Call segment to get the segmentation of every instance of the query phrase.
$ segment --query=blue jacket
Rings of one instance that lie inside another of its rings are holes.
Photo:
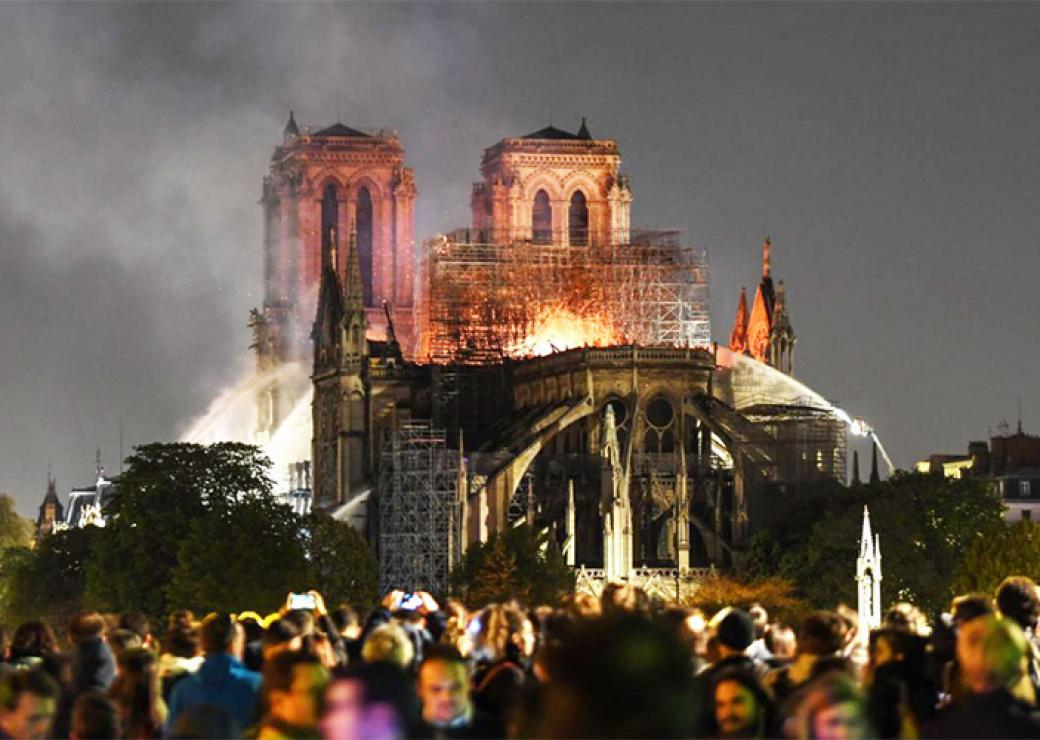
[[[171,693],[168,709],[166,732],[170,733],[180,714],[193,706],[208,705],[217,707],[226,711],[235,719],[241,732],[255,722],[261,678],[260,674],[247,669],[235,658],[226,654],[207,655],[197,672],[184,678],[176,683]]]

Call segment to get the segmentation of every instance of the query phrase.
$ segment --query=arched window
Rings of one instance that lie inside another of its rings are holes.
[[[374,227],[373,222],[373,207],[370,193],[367,188],[363,187],[357,191],[356,216],[357,245],[362,278],[364,303],[367,307],[373,305],[372,288],[373,240]]]
[[[584,246],[588,244],[589,232],[589,215],[586,197],[582,191],[578,190],[571,197],[569,209],[569,241],[572,246]]]
[[[552,240],[552,211],[548,194],[544,190],[540,190],[535,194],[532,217],[532,238],[535,244],[550,244]]]
[[[335,232],[336,246],[339,242],[338,198],[336,184],[330,183],[324,188],[321,209],[321,230],[322,260],[329,260],[330,238],[333,228]]]

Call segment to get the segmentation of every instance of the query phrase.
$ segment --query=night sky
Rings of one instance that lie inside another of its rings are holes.
[[[575,131],[584,115],[593,136],[618,140],[634,193],[633,226],[684,228],[689,241],[710,250],[713,335],[727,342],[741,284],[754,290],[763,236],[772,236],[774,276],[785,280],[797,342],[796,376],[875,426],[901,468],[932,451],[961,451],[1006,419],[1014,426],[1019,398],[1026,431],[1040,432],[1035,389],[1040,385],[1037,277],[1040,272],[1040,4],[696,4],[88,5],[0,3],[0,489],[15,496],[23,513],[36,512],[51,463],[60,491],[91,482],[96,446],[110,472],[118,468],[119,424],[126,444],[174,439],[219,391],[250,368],[248,310],[260,303],[260,185],[291,107],[302,124],[397,128],[419,187],[416,233],[421,239],[469,222],[469,194],[484,146],[549,124]]]

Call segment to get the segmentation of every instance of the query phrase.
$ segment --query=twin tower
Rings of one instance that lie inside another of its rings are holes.
[[[351,231],[356,242],[370,339],[386,337],[389,316],[405,357],[412,359],[423,327],[418,325],[415,308],[422,289],[416,280],[419,256],[414,235],[415,176],[405,164],[405,151],[395,132],[358,130],[340,123],[321,129],[299,128],[291,112],[281,145],[276,147],[262,188],[264,305],[251,316],[258,373],[270,372],[290,362],[307,362],[311,355],[311,334],[324,262],[335,257],[344,266]],[[473,240],[487,243],[524,242],[592,248],[629,239],[631,193],[626,177],[619,173],[621,159],[616,141],[593,139],[584,121],[576,134],[550,126],[522,137],[505,139],[485,150],[481,164],[482,180],[474,185],[471,199]],[[296,399],[283,397],[276,382],[261,390],[259,429],[261,441],[276,427]]]

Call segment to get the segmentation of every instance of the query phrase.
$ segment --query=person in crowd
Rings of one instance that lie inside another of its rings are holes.
[[[78,697],[72,709],[70,739],[75,740],[103,740],[123,738],[122,727],[117,707],[104,693],[89,690]]]
[[[14,668],[28,668],[41,666],[59,651],[58,641],[50,627],[41,621],[33,621],[21,624],[15,631],[8,650],[8,661]]]
[[[422,705],[422,722],[418,734],[422,737],[445,738],[500,738],[505,736],[504,726],[497,719],[477,710],[472,701],[470,677],[466,660],[456,651],[444,645],[434,645],[429,648],[419,668],[417,684],[417,693]]]
[[[179,627],[198,627],[198,623],[193,612],[187,609],[176,609],[169,614],[167,621],[167,629],[171,629]]]
[[[260,740],[278,740],[286,738],[316,737],[322,695],[328,680],[328,673],[320,660],[313,655],[302,651],[283,651],[264,664],[262,689],[263,703],[266,710],[260,724],[257,736]]]
[[[137,634],[141,641],[141,646],[151,650],[156,651],[158,647],[158,641],[152,633],[151,623],[147,616],[141,612],[128,612],[121,615],[117,626],[121,629],[128,630]]]
[[[124,652],[118,658],[118,673],[109,690],[109,696],[118,708],[126,738],[148,739],[160,737],[166,719],[166,706],[162,699],[157,656],[148,648],[135,648]]]
[[[212,740],[216,738],[238,738],[243,737],[243,731],[231,713],[224,708],[209,704],[196,704],[182,711],[171,729],[167,731],[166,737],[176,740]]]
[[[650,598],[644,590],[631,584],[611,583],[606,585],[600,598],[600,606],[604,615],[615,615],[621,613],[635,613],[647,615],[650,611]]]
[[[794,660],[790,664],[768,672],[763,679],[763,684],[778,704],[783,704],[793,693],[810,680],[833,668],[840,668],[844,665],[840,656],[844,641],[844,628],[841,620],[835,612],[817,611],[805,618],[799,628]]]
[[[918,727],[933,718],[939,699],[938,684],[928,670],[928,642],[902,628],[883,627],[870,633],[869,661],[866,673],[867,706],[872,725],[881,737],[898,737],[911,734],[916,736]]]
[[[869,722],[864,697],[851,675],[845,672],[836,670],[827,672],[808,683],[796,698],[796,702],[790,717],[789,735],[798,739],[864,740],[875,736]]]
[[[120,655],[129,650],[139,649],[144,647],[144,643],[140,635],[136,632],[126,629],[118,628],[107,633],[107,641],[115,657],[117,665],[117,667]]]
[[[204,619],[200,629],[201,646],[205,657],[198,670],[177,683],[172,690],[168,710],[167,729],[173,729],[179,716],[185,709],[201,704],[214,705],[225,710],[239,727],[248,727],[255,721],[261,676],[245,668],[240,660],[244,646],[244,631],[228,614],[213,613]]]
[[[42,668],[27,668],[20,670],[13,670],[0,680],[0,740],[11,738],[22,740],[36,740],[51,737],[51,728],[56,713],[60,690],[56,682]]]
[[[410,672],[414,656],[414,647],[412,641],[400,625],[395,622],[388,622],[372,630],[364,641],[361,654],[364,662],[370,663],[382,661],[387,661],[396,665],[403,670]]]
[[[1025,675],[1024,659],[1027,654],[1028,646],[1022,630],[1013,620],[993,614],[985,614],[962,623],[957,632],[956,654],[966,692],[938,713],[936,719],[922,728],[922,737],[952,738],[967,737],[989,738],[1002,737],[1040,737],[1040,716],[1034,706],[1015,697],[1010,688]]]
[[[929,637],[931,630],[927,618],[923,612],[916,606],[907,602],[898,602],[891,607],[885,615],[882,621],[882,626],[888,626],[903,629],[913,634],[923,637]]]
[[[324,711],[320,724],[321,736],[327,740],[346,740],[364,737],[368,740],[391,740],[411,736],[419,725],[421,711],[413,683],[405,673],[391,662],[357,664],[336,670],[326,689],[323,705]]]
[[[778,623],[772,623],[767,629],[763,639],[766,649],[770,652],[770,657],[764,661],[765,669],[770,670],[785,666],[793,662],[796,646],[796,638],[794,630],[789,626]]]
[[[179,680],[198,670],[204,659],[199,653],[199,638],[197,629],[190,625],[170,627],[162,642],[162,652],[159,657],[158,671],[161,688],[161,694],[164,701],[168,702],[173,688]]]
[[[483,611],[475,643],[475,653],[480,656],[481,662],[472,678],[475,706],[503,721],[522,690],[531,667],[531,660],[535,647],[535,633],[532,623],[522,611],[512,606],[493,604]]]
[[[747,650],[747,655],[758,664],[765,664],[772,656],[765,643],[765,634],[769,627],[769,618],[767,610],[759,604],[755,603],[747,610],[754,626],[754,640]]]
[[[1032,686],[1034,704],[1040,696],[1040,637],[1037,633],[1040,616],[1040,590],[1033,580],[1025,576],[1010,576],[1001,583],[996,592],[996,604],[1001,614],[1014,622],[1021,628],[1026,639],[1028,648],[1025,658],[1027,665],[1027,675]]]
[[[768,738],[778,736],[777,717],[773,702],[755,675],[747,671],[729,668],[716,675],[712,688],[714,730],[711,735],[721,738]]]
[[[115,661],[113,653],[105,638],[105,621],[102,615],[95,611],[84,611],[75,615],[69,623],[69,636],[73,645],[72,685],[71,690],[73,700],[85,691],[107,691],[115,676]]]
[[[359,615],[354,608],[346,604],[342,604],[329,613],[330,619],[340,638],[348,663],[355,663],[360,661],[361,643],[360,639],[362,627]]]
[[[285,651],[296,651],[301,649],[303,645],[303,640],[295,623],[287,619],[275,619],[270,623],[265,631],[262,641],[262,662],[265,663],[279,653]]]

